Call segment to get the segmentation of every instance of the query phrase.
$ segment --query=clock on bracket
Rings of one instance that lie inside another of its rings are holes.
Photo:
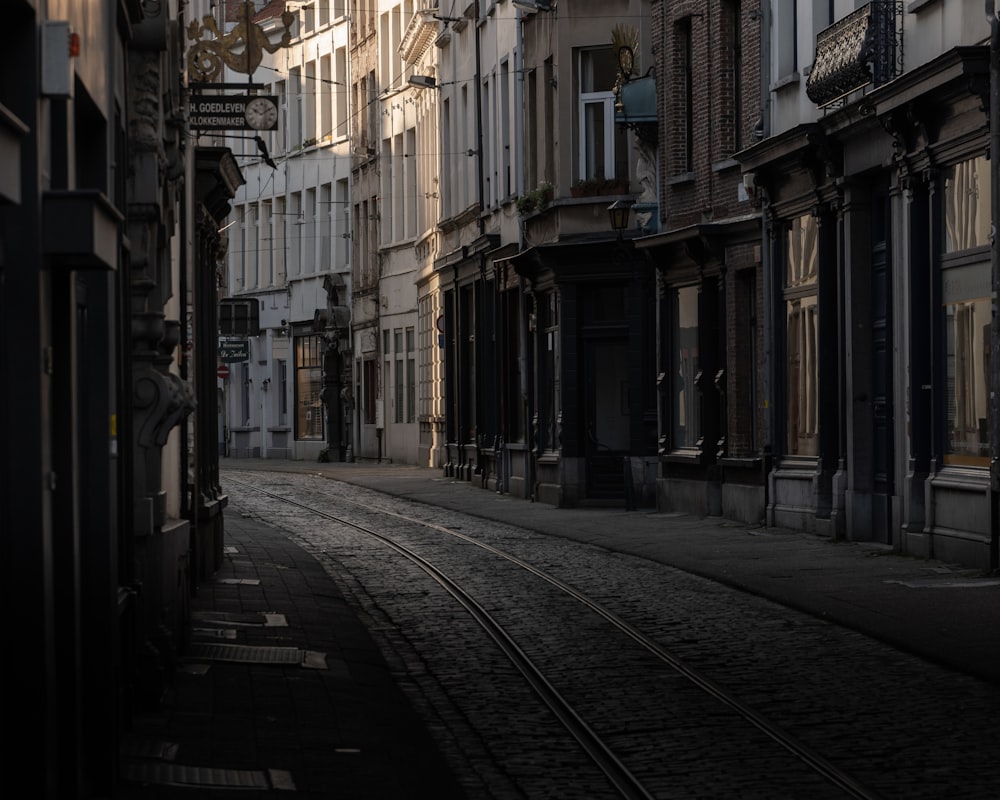
[[[245,106],[244,116],[247,123],[253,130],[271,130],[276,126],[278,111],[275,99],[271,97],[257,96],[249,99]]]

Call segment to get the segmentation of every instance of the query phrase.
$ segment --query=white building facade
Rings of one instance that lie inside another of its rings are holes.
[[[293,4],[269,3],[254,19],[276,43],[284,27],[282,13],[292,12],[291,41],[264,57],[250,79],[252,93],[274,98],[278,115],[272,130],[240,131],[228,139],[247,180],[234,202],[221,336],[222,344],[248,343],[245,360],[232,361],[228,379],[220,380],[224,453],[234,457],[248,457],[340,460],[350,455],[350,436],[345,411],[349,401],[342,388],[349,385],[349,307],[351,255],[348,30],[347,4],[322,1]],[[234,327],[226,329],[226,305],[233,307]],[[230,72],[227,81],[237,84],[248,76]],[[237,321],[246,314],[246,329]]]

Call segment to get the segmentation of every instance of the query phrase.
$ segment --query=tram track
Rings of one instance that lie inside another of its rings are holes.
[[[358,513],[379,515],[403,524],[450,537],[495,556],[536,577],[599,617],[669,670],[750,725],[787,754],[845,797],[878,799],[879,794],[728,691],[611,611],[566,582],[514,555],[458,530],[384,508],[338,496],[335,502],[353,506]],[[620,797],[649,798],[654,796],[546,677],[543,670],[528,656],[502,624],[456,581],[428,559],[384,532],[347,516],[333,513],[310,503],[300,501],[229,476],[230,481],[311,514],[347,527],[376,540],[416,565],[456,600],[495,643],[592,761],[604,774]]]

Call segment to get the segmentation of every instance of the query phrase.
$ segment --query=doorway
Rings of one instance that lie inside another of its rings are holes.
[[[585,344],[586,395],[585,400],[585,433],[586,485],[587,498],[595,500],[618,500],[624,498],[624,460],[629,454],[630,431],[629,394],[629,354],[626,340],[594,340]]]

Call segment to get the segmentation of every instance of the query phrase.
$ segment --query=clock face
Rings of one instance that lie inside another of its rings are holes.
[[[254,97],[245,105],[244,116],[250,127],[256,130],[268,130],[274,128],[277,120],[277,107],[273,100],[262,97]]]

